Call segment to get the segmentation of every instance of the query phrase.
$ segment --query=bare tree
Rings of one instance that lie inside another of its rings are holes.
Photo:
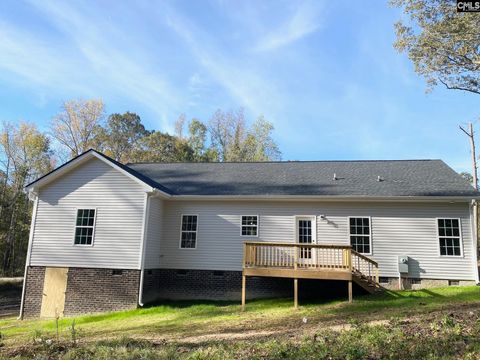
[[[181,114],[177,119],[175,122],[175,135],[178,139],[182,140],[184,137],[184,128],[186,121],[186,116],[185,114]]]
[[[230,161],[237,156],[239,150],[234,148],[239,146],[240,138],[243,135],[245,126],[244,111],[240,109],[236,111],[231,111],[225,112],[219,109],[215,112],[210,120],[208,128],[210,134],[212,146],[216,149],[219,156],[219,161]]]
[[[61,112],[53,118],[51,125],[51,132],[54,138],[58,141],[60,145],[68,150],[70,157],[74,157],[82,153],[90,148],[96,148],[100,150],[101,142],[98,135],[101,133],[105,112],[103,101],[98,99],[92,99],[90,100],[70,100],[63,103]]]
[[[472,183],[475,189],[478,189],[478,180],[477,171],[478,169],[476,161],[476,155],[475,140],[474,135],[473,124],[469,122],[469,127],[468,131],[466,130],[461,126],[459,126],[460,130],[464,132],[469,138],[471,147],[472,165]]]

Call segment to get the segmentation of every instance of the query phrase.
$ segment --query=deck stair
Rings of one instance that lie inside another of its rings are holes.
[[[359,272],[353,271],[352,272],[352,280],[358,285],[371,294],[382,292],[385,290],[380,284],[376,282],[371,280],[366,276]]]

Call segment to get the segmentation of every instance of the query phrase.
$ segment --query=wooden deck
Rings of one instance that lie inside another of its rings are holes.
[[[298,304],[298,279],[344,280],[348,282],[349,301],[351,302],[353,297],[352,290],[352,280],[370,292],[376,291],[379,287],[379,281],[378,264],[371,259],[353,250],[351,246],[290,243],[256,242],[244,242],[244,249],[242,287],[242,308],[245,309],[246,289],[246,278],[252,276],[294,278],[294,298],[295,308]]]

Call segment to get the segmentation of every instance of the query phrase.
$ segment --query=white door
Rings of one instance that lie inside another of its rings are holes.
[[[302,244],[316,244],[316,222],[314,216],[296,216],[296,242]],[[315,265],[315,258],[316,258],[314,249],[307,247],[302,247],[299,251],[299,263],[307,265]]]

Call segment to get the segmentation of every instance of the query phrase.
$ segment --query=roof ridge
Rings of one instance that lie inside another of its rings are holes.
[[[124,164],[128,166],[144,164],[273,164],[277,163],[280,164],[303,163],[332,163],[336,162],[347,163],[372,162],[420,162],[435,161],[439,161],[444,162],[440,159],[379,159],[377,160],[296,160],[274,161],[251,161],[247,162],[239,161],[227,161],[223,162],[217,161],[213,162],[199,161],[183,161],[175,162],[171,161],[167,162],[131,162]]]

